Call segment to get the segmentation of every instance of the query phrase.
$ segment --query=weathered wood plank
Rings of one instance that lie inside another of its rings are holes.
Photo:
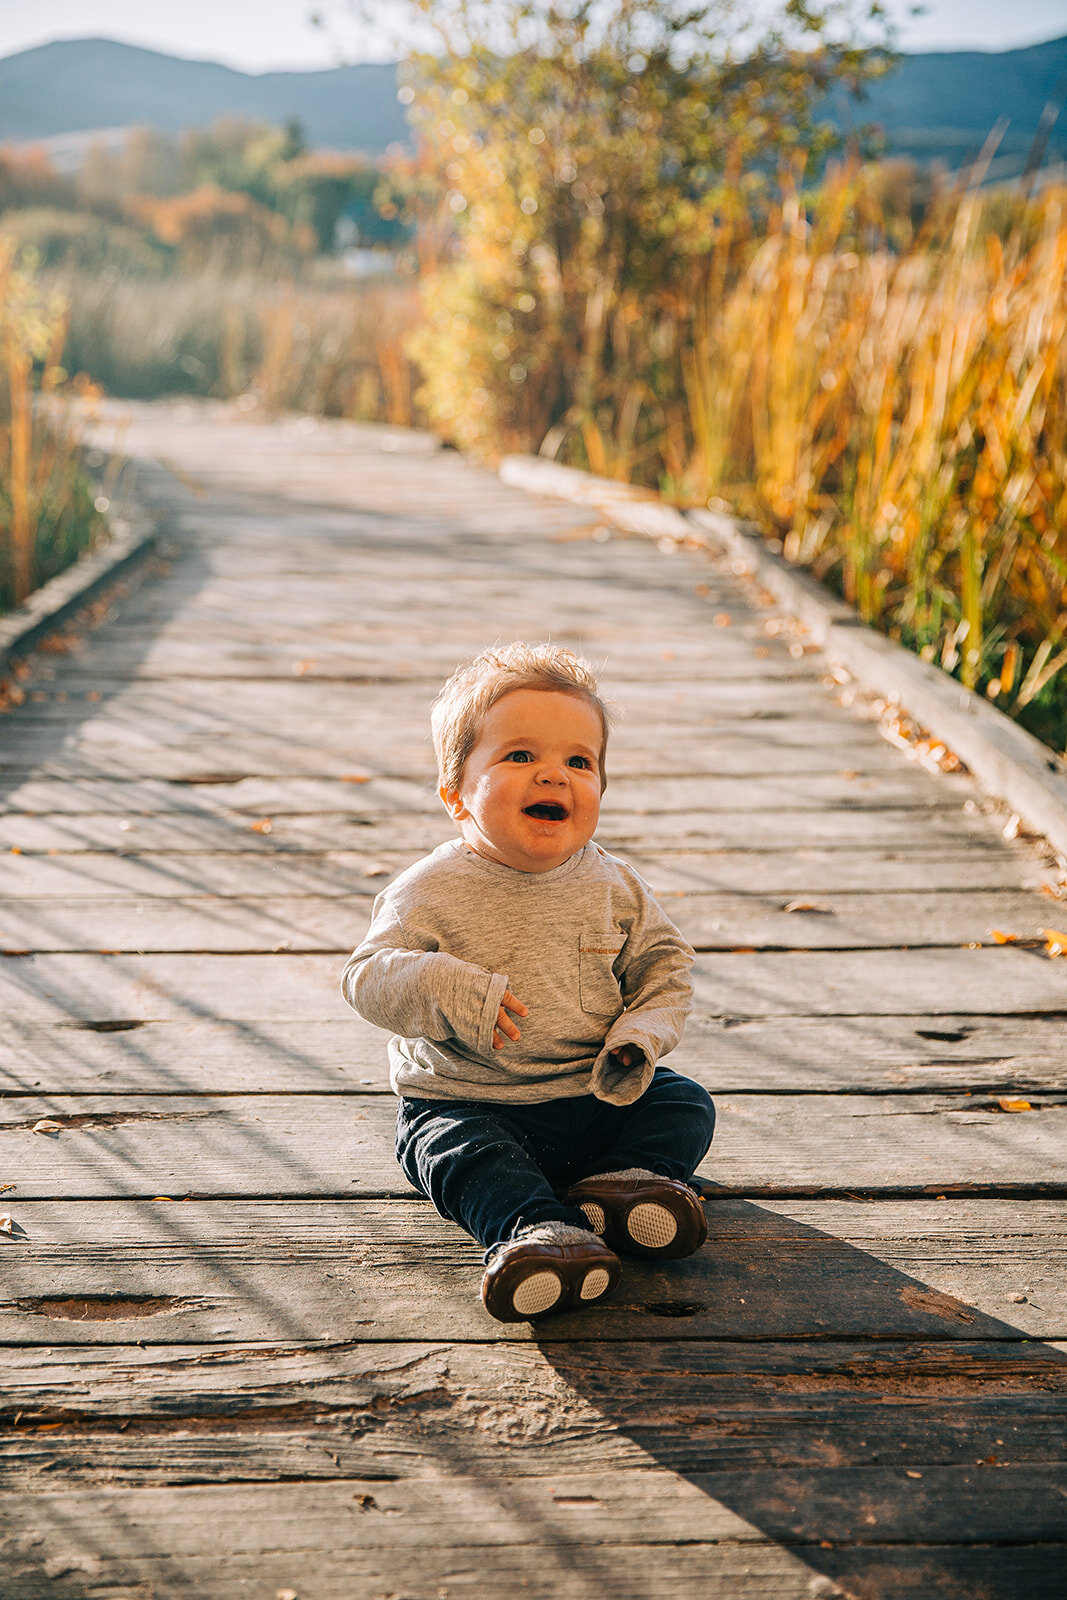
[[[404,812],[432,814],[444,826],[441,803],[431,784],[357,767],[341,778],[277,778],[250,776],[220,782],[214,774],[208,784],[115,778],[33,779],[11,782],[0,800],[0,815],[25,811],[55,815],[116,812],[140,815],[191,811],[212,815],[252,810],[256,815],[282,813],[388,815]],[[673,776],[661,778],[624,777],[612,783],[602,811],[608,826],[613,815],[734,812],[741,806],[757,811],[781,809],[822,811],[830,807],[853,811],[918,810],[925,815],[936,808],[957,811],[972,790],[968,779],[944,777],[935,786],[921,770],[906,767],[890,775],[840,773],[829,775],[777,774],[772,777]]]
[[[1054,888],[1062,874],[1032,850],[923,850],[920,845],[907,850],[837,849],[631,853],[628,858],[676,917],[682,913],[676,899],[692,894],[781,895],[784,901],[877,890],[882,893],[961,891],[963,881],[975,893],[1030,889],[1044,890],[1041,901],[1047,918],[1067,917],[1067,898]],[[260,854],[249,853],[161,855],[82,851],[44,855],[0,854],[0,897],[5,901],[24,899],[123,896],[158,900],[201,895],[246,900],[264,896],[314,896],[320,901],[358,896],[370,898],[411,863],[412,855],[391,849],[379,853],[349,851]]]
[[[532,1342],[477,1344],[364,1343],[354,1349],[191,1346],[0,1351],[5,1406],[0,1481],[5,1490],[45,1486],[54,1471],[67,1486],[253,1481],[280,1477],[345,1479],[447,1471],[458,1476],[602,1473],[655,1464],[680,1474],[851,1466],[923,1472],[926,1466],[1040,1465],[1060,1459],[1067,1384],[1067,1360],[1061,1346],[996,1343],[828,1341],[554,1343],[545,1335]]]
[[[389,816],[337,814],[267,816],[272,826],[267,834],[255,830],[260,819],[247,813],[224,816],[174,814],[131,819],[110,813],[63,816],[4,816],[0,837],[3,847],[29,852],[100,850],[161,853],[247,852],[364,850],[405,852],[410,858],[429,851],[450,835],[435,813]],[[934,851],[964,843],[976,852],[1000,850],[1000,824],[982,813],[924,808],[848,810],[656,813],[619,813],[606,808],[596,839],[608,850],[625,854],[634,850],[805,849],[854,849],[866,843],[874,852],[899,847],[915,851],[924,845]]]
[[[903,1540],[920,1544],[1060,1542],[1067,1472],[1051,1463],[1040,1470],[1026,1465],[990,1469],[926,1467],[920,1479],[908,1480],[899,1469],[824,1468],[800,1474],[783,1467],[773,1471],[675,1474],[654,1465],[604,1472],[499,1478],[434,1476],[278,1484],[228,1484],[105,1491],[53,1489],[38,1495],[11,1493],[5,1498],[5,1525],[12,1548],[43,1559],[113,1560],[119,1542],[129,1557],[203,1555],[224,1549],[231,1556],[326,1549],[332,1542],[359,1549],[449,1547],[459,1529],[488,1548],[542,1543],[545,1548],[607,1544],[625,1528],[633,1546],[710,1541],[757,1544],[772,1536],[799,1548],[815,1536],[868,1546]],[[110,1526],[125,1531],[122,1542],[102,1534]],[[747,1506],[760,1516],[758,1525],[743,1515]]]
[[[279,626],[263,617],[243,642],[232,624],[198,628],[110,626],[106,636],[89,635],[47,670],[39,668],[34,675],[34,685],[68,687],[75,693],[100,674],[113,681],[128,676],[146,682],[175,678],[289,680],[296,676],[309,681],[363,679],[383,673],[383,643],[350,626],[346,639],[330,639],[285,608],[280,612],[287,620]],[[615,678],[623,668],[628,675],[664,683],[683,682],[706,667],[706,636],[664,645],[657,637],[629,640],[624,661],[621,652],[607,652],[606,673]],[[716,652],[716,678],[770,681],[812,678],[813,658],[794,659],[780,643],[753,644],[752,631]],[[425,640],[411,659],[390,647],[387,666],[390,676],[437,684],[448,678],[464,651],[462,641]]]
[[[824,895],[817,901],[739,893],[686,895],[666,902],[673,920],[695,949],[710,951],[736,948],[845,950],[1002,943],[997,934],[1037,941],[1054,914],[1048,900],[1025,892],[871,893]],[[211,895],[179,899],[105,899],[81,895],[69,898],[21,898],[0,911],[0,954],[31,949],[41,953],[105,948],[121,952],[270,952],[283,949],[345,953],[361,940],[369,923],[369,906],[314,895],[232,899]]]
[[[18,1173],[18,1196],[28,1199],[169,1195],[375,1196],[409,1192],[392,1155],[395,1108],[383,1095],[182,1095],[20,1097],[0,1105],[0,1164]],[[1067,1189],[1067,1105],[1035,1100],[1033,1110],[1011,1114],[959,1096],[732,1095],[718,1102],[719,1124],[713,1151],[699,1170],[723,1191],[752,1195],[965,1192],[1010,1188],[1037,1194]],[[41,1118],[57,1121],[62,1130],[49,1136],[31,1131]]]
[[[213,731],[226,722],[245,728],[310,734],[344,726],[346,739],[365,737],[373,730],[385,733],[401,724],[425,728],[437,684],[388,681],[387,675],[348,686],[331,680],[260,682],[242,679],[188,682],[177,679],[146,683],[120,678],[71,679],[67,702],[31,702],[9,713],[15,725],[30,718],[41,729],[71,720],[73,696],[92,697],[94,724],[120,718],[123,729],[157,725],[162,716],[173,729]],[[626,684],[624,712],[636,726],[711,728],[707,719],[728,716],[765,721],[796,714],[817,717],[829,724],[852,722],[850,714],[813,675],[806,679],[779,681],[693,681],[665,688],[636,680]]]
[[[834,1092],[969,1091],[1002,1094],[1067,1089],[1067,1035],[1060,1017],[925,1016],[824,1018],[725,1019],[697,1010],[669,1063],[716,1092],[778,1090]],[[385,1034],[353,1014],[332,1020],[257,1020],[253,1028],[239,1020],[105,1021],[33,1023],[16,1017],[0,1018],[0,1093],[166,1093],[179,1083],[185,1092],[334,1092],[344,1087],[389,1093]]]
[[[983,1595],[988,1600],[1061,1600],[1062,1548],[1032,1545],[970,1549],[954,1545],[882,1546],[826,1552],[820,1548],[701,1542],[649,1547],[620,1539],[609,1552],[545,1545],[538,1529],[528,1545],[499,1548],[475,1542],[432,1549],[369,1549],[351,1535],[337,1537],[326,1549],[255,1553],[220,1560],[219,1554],[116,1558],[94,1542],[85,1554],[48,1560],[35,1554],[18,1556],[8,1578],[7,1600],[55,1600],[57,1573],[81,1600],[139,1600],[140,1595],[168,1592],[156,1585],[175,1585],[210,1600],[245,1600],[251,1585],[265,1585],[263,1593],[298,1594],[302,1600],[334,1600],[338,1594],[451,1596],[474,1592],[503,1600],[518,1593],[532,1600],[599,1600],[608,1592],[617,1600],[673,1600],[704,1588],[742,1600],[883,1600],[887,1595],[926,1594]]]
[[[120,727],[98,721],[95,707],[72,706],[70,721],[44,731],[27,717],[18,724],[5,720],[3,766],[0,777],[21,773],[61,776],[124,776],[176,781],[202,772],[279,775],[338,775],[351,771],[361,756],[376,760],[387,747],[390,771],[432,786],[432,754],[421,725],[393,728],[387,746],[371,737],[364,742],[358,728],[347,728],[344,747],[305,728],[299,740],[279,737],[274,731],[249,732],[237,726],[228,731],[224,758],[216,738],[142,727],[128,740]],[[789,718],[778,721],[716,721],[714,742],[696,738],[679,751],[677,736],[658,738],[654,727],[619,731],[611,738],[611,781],[657,770],[728,776],[768,772],[885,772],[887,759],[898,768],[900,758],[860,723],[828,728],[818,719]]]
[[[13,1194],[5,1200],[23,1231],[5,1241],[0,1306],[0,1343],[33,1345],[291,1341],[337,1343],[405,1339],[416,1328],[421,1339],[482,1342],[534,1336],[530,1329],[493,1323],[480,1305],[481,1250],[419,1198],[378,1201],[30,1201]],[[697,1255],[679,1263],[626,1262],[621,1286],[607,1303],[545,1323],[538,1335],[560,1340],[828,1338],[901,1339],[1060,1339],[1067,1336],[1067,1207],[1063,1201],[949,1198],[943,1201],[747,1201],[723,1198],[708,1204],[709,1242]]]
[[[499,1548],[453,1542],[435,1550],[369,1549],[349,1535],[322,1549],[258,1553],[224,1559],[214,1555],[100,1558],[96,1542],[72,1561],[20,1555],[9,1575],[8,1600],[56,1600],[55,1575],[76,1583],[79,1600],[107,1600],[166,1592],[156,1585],[177,1583],[207,1600],[244,1600],[250,1585],[266,1584],[268,1593],[299,1594],[309,1600],[332,1600],[339,1594],[449,1596],[473,1591],[485,1596],[529,1595],[530,1600],[598,1600],[608,1591],[619,1600],[673,1600],[701,1587],[747,1600],[840,1600],[878,1600],[907,1593],[981,1595],[990,1600],[1061,1600],[1062,1548],[1030,1545],[972,1550],[954,1545],[876,1546],[828,1552],[810,1547],[694,1542],[672,1547],[617,1543],[613,1552],[544,1547],[538,1533],[527,1546]],[[116,1581],[135,1587],[115,1589]]]
[[[815,951],[713,953],[698,955],[693,971],[696,1009],[707,1016],[736,1019],[807,1016],[873,1017],[925,1013],[931,1016],[1057,1014],[1067,1011],[1067,960],[1006,946],[985,949],[855,951],[847,954]],[[172,1019],[325,1020],[352,1015],[339,994],[340,956],[314,954],[113,956],[103,952],[6,957],[0,960],[0,1014],[26,1022]]]

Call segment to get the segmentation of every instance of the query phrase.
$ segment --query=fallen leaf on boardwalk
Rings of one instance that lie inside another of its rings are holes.
[[[363,876],[371,878],[387,875],[392,871],[387,865],[379,862],[375,862],[365,866]]]
[[[1042,937],[1046,939],[1046,951],[1049,956],[1062,956],[1067,955],[1067,934],[1053,929],[1046,928],[1041,930]]]
[[[340,776],[340,782],[355,784],[365,784],[371,781],[370,775],[356,774],[344,774]]]
[[[0,1193],[16,1188],[18,1186],[13,1182],[9,1182],[0,1184]]]
[[[8,1234],[12,1234],[14,1230],[14,1221],[10,1214],[0,1214],[0,1231]]]
[[[1019,1098],[999,1097],[996,1103],[1002,1112],[1025,1112],[1033,1109],[1032,1104],[1027,1100]]]
[[[293,663],[292,670],[293,675],[299,676],[303,675],[313,668],[316,664],[315,660],[306,660]]]
[[[271,818],[261,818],[251,824],[251,830],[261,834],[271,834],[273,825]]]
[[[23,853],[20,847],[16,847],[12,846],[14,847],[10,847],[9,853],[19,855]]]
[[[920,1472],[908,1469],[906,1472],[906,1476],[912,1479],[922,1479],[922,1474]]]
[[[829,907],[812,902],[797,900],[785,904],[782,909],[784,913],[805,912],[823,914],[833,914]]]
[[[174,1200],[174,1197],[162,1195],[152,1197],[153,1202],[170,1202]]]
[[[33,1125],[32,1132],[50,1135],[59,1133],[62,1129],[62,1125],[56,1121],[51,1119],[40,1119]]]
[[[554,531],[549,537],[552,542],[573,542],[593,538],[601,525],[597,523],[587,523]]]
[[[732,619],[730,614],[726,613],[719,613],[714,616],[713,621],[714,625],[721,628],[731,625]]]
[[[998,929],[990,929],[989,933],[994,942],[1000,945],[1016,943],[1018,940],[1018,935],[1006,933]]]

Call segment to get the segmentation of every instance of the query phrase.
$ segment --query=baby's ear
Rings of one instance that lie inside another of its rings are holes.
[[[459,790],[449,789],[443,785],[438,788],[439,797],[453,820],[458,823],[467,817],[468,813]]]

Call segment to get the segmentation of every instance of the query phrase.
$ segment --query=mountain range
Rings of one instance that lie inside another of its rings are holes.
[[[174,133],[230,114],[268,123],[298,118],[311,145],[377,155],[409,134],[396,94],[396,67],[389,63],[367,63],[322,70],[246,74],[216,63],[187,60],[105,39],[60,40],[0,59],[0,140],[23,143],[146,124]],[[1067,36],[1036,46],[1003,52],[938,52],[910,54],[856,106],[836,95],[830,113],[843,128],[872,122],[884,128],[890,153],[957,166],[973,157],[998,118],[1009,119],[996,164],[1003,173],[1022,169],[1046,108],[1062,104],[1067,93]],[[1067,162],[1067,115],[1065,111],[1051,127],[1046,160]]]

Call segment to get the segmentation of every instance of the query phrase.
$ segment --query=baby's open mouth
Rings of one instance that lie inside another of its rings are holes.
[[[559,804],[541,802],[524,808],[524,814],[538,819],[560,821],[565,820],[567,816],[566,808]]]

